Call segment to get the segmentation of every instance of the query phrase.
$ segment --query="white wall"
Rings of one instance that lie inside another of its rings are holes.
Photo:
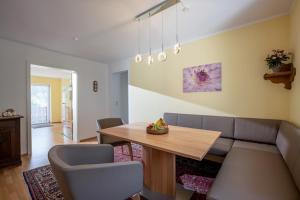
[[[129,119],[130,122],[152,122],[162,117],[165,112],[177,113],[196,114],[208,115],[227,116],[235,116],[222,110],[218,110],[214,108],[203,105],[199,105],[180,99],[172,97],[155,92],[137,87],[129,85]]]
[[[95,136],[96,124],[96,119],[109,116],[108,97],[108,80],[107,78],[109,73],[107,65],[79,58],[65,55],[50,51],[6,40],[0,39],[0,111],[9,108],[13,108],[26,118],[22,120],[21,129],[21,153],[27,153],[26,108],[27,103],[26,98],[27,68],[28,64],[34,64],[60,68],[76,71],[78,76],[78,138],[79,140]],[[92,91],[92,81],[96,79],[99,83],[99,90],[97,94]]]

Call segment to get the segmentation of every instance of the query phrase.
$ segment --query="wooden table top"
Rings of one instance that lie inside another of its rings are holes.
[[[146,133],[146,123],[135,123],[111,128],[103,129],[99,132],[104,135],[111,136],[142,145],[181,156],[189,158],[198,160],[202,160],[212,146],[215,142],[220,136],[222,132],[197,129],[187,128],[183,127],[173,126],[169,126],[169,133],[164,135],[152,135]]]

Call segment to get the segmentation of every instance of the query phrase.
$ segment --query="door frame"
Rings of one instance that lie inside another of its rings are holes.
[[[76,84],[75,88],[76,86],[77,88],[77,75],[72,72],[71,73],[71,80],[70,78],[72,95],[71,98],[71,107],[72,123],[72,139],[70,140],[74,140],[74,132],[73,134],[74,126],[74,107],[76,107],[74,101],[73,99],[75,95],[77,96],[77,94],[75,94],[73,93],[77,91],[74,91],[74,84]],[[61,112],[62,117],[63,117],[63,110],[64,108],[62,107]],[[64,119],[62,118],[62,123],[64,123]],[[65,107],[65,103],[62,103],[62,106],[63,106],[64,105]],[[64,117],[66,114],[66,112],[64,112]],[[63,95],[63,91],[61,91],[62,93],[62,97]]]
[[[53,68],[59,70],[63,70],[70,71],[72,74],[72,88],[73,90],[72,103],[73,109],[72,107],[73,121],[73,141],[76,142],[78,141],[78,76],[76,71],[75,70],[71,70],[67,68],[53,67],[53,65],[38,63],[40,62],[33,62],[27,59],[26,64],[26,119],[27,141],[27,154],[30,155],[32,154],[32,135],[31,114],[31,65],[45,66],[46,67]]]

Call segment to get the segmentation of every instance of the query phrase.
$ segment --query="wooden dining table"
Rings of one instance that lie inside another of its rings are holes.
[[[102,129],[99,133],[104,135],[113,137],[139,144],[143,146],[143,153],[142,158],[144,170],[144,185],[151,191],[174,197],[176,194],[176,155],[201,161],[221,134],[222,132],[174,126],[169,126],[169,133],[164,135],[155,135],[147,134],[146,131],[147,123],[134,123],[105,129]]]

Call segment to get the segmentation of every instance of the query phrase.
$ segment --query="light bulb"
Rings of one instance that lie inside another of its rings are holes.
[[[176,54],[176,55],[180,53],[181,49],[180,43],[178,43],[174,45],[174,54]]]
[[[135,57],[135,62],[138,63],[142,62],[142,56],[139,54],[138,53]]]
[[[166,61],[167,57],[166,53],[163,51],[159,53],[158,56],[158,60],[159,62],[163,62]]]
[[[147,62],[149,66],[150,65],[153,64],[154,60],[151,54],[150,56],[149,54]]]

